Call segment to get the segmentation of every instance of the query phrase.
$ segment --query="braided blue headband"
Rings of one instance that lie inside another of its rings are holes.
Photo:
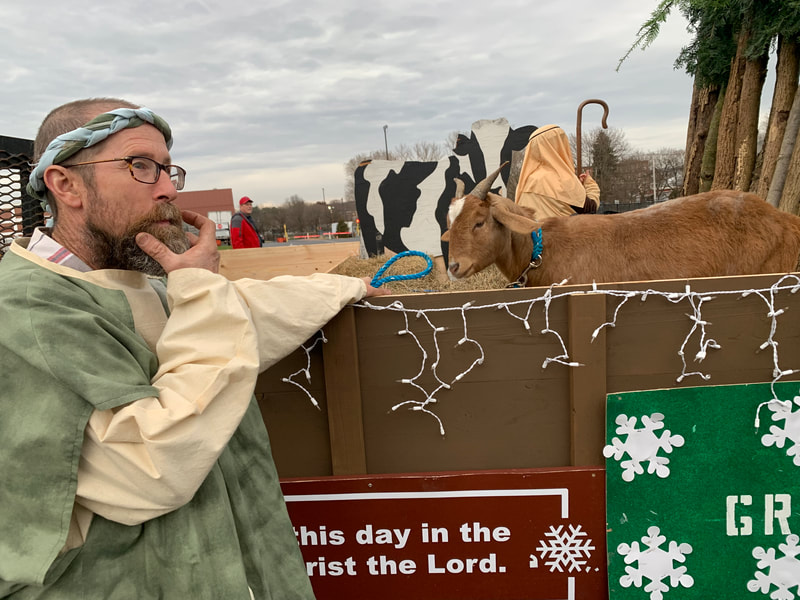
[[[52,165],[61,163],[81,150],[98,144],[112,134],[127,128],[138,127],[146,122],[156,126],[164,136],[168,150],[172,145],[172,135],[168,123],[147,108],[142,107],[137,109],[119,108],[97,116],[82,127],[60,135],[50,142],[31,174],[26,190],[29,195],[40,200],[44,209],[49,210],[46,194],[46,186],[43,179],[45,170]]]

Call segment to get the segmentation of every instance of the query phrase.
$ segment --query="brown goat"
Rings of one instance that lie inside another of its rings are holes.
[[[559,283],[566,279],[571,283],[612,282],[791,272],[796,270],[800,253],[800,217],[780,211],[753,194],[726,190],[708,192],[672,200],[643,209],[612,215],[582,215],[535,220],[533,211],[488,191],[496,173],[476,186],[477,194],[453,199],[448,216],[448,229],[441,238],[449,243],[449,276],[456,279],[467,277],[495,263],[508,279],[529,287]],[[540,264],[524,273],[532,260],[532,232],[541,229],[543,248]]]

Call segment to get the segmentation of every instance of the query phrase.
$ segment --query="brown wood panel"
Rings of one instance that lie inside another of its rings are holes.
[[[569,370],[571,420],[571,465],[582,466],[604,464],[602,449],[605,444],[605,429],[604,425],[606,389],[606,338],[605,327],[598,333],[596,339],[592,342],[592,334],[606,318],[606,296],[602,294],[590,294],[583,296],[573,296],[568,299],[569,327],[569,346],[571,360],[583,365]]]
[[[408,310],[408,323],[420,345],[409,335],[397,335],[407,325],[402,313],[395,310],[376,311],[361,307],[349,308],[351,321],[342,334],[328,326],[324,364],[311,368],[315,383],[324,371],[328,395],[339,394],[335,409],[325,404],[330,415],[354,431],[334,443],[343,456],[358,456],[362,442],[366,473],[393,473],[444,470],[558,467],[573,464],[602,464],[600,453],[604,438],[604,388],[609,393],[657,388],[771,381],[773,368],[772,349],[758,349],[771,333],[766,303],[757,295],[723,294],[727,291],[767,288],[781,278],[777,275],[597,285],[597,290],[683,292],[688,284],[697,292],[719,292],[703,305],[702,316],[707,322],[707,334],[722,345],[699,364],[694,361],[699,337],[695,334],[685,350],[687,368],[710,374],[709,381],[693,375],[677,383],[681,370],[679,350],[692,325],[692,307],[685,301],[677,303],[652,292],[642,301],[640,293],[628,299],[591,293],[593,286],[578,286],[393,296],[370,299],[373,304],[387,306],[398,301]],[[780,369],[800,369],[800,294],[779,293],[774,307],[788,311],[779,317],[775,338],[780,344]],[[317,420],[326,416],[315,413],[313,426],[296,416],[269,414],[270,422],[296,429],[275,441],[276,455],[286,457],[299,442],[327,452],[338,423],[319,431]],[[543,369],[544,360],[561,352],[557,335],[543,332],[545,317],[543,302],[536,303],[529,316],[530,332],[505,310],[523,318],[528,305],[514,303],[545,297],[549,298],[549,327],[561,335],[571,358],[585,365],[576,369],[553,363]],[[429,406],[443,421],[446,435],[441,435],[435,418],[408,406],[391,410],[402,402],[421,401],[439,385],[430,370],[438,354],[436,373],[449,387],[432,394],[438,402]],[[303,475],[330,474],[329,464],[318,473],[307,473],[325,460],[304,458]],[[461,307],[470,302],[485,308],[464,311],[470,341],[459,344],[465,332]],[[618,314],[616,326],[604,328],[595,342],[590,344],[592,331]],[[287,370],[272,368],[261,379],[279,381]],[[484,360],[453,384],[483,350]],[[416,381],[426,392],[401,381],[417,377]],[[413,311],[418,309],[431,309],[424,316]],[[437,329],[435,340],[429,320]],[[785,379],[800,379],[797,373]]]
[[[306,353],[297,351],[269,369],[258,378],[255,390],[256,397],[269,433],[274,459],[279,473],[285,477],[333,475],[331,460],[322,353],[318,346],[311,354],[311,382],[307,381],[302,374],[296,379],[305,386],[318,403],[320,408],[314,407],[307,395],[295,386],[281,381],[307,365]]]
[[[362,414],[358,354],[356,338],[355,309],[347,306],[325,328],[328,343],[323,346],[323,355],[325,363],[325,384],[328,407],[328,421],[330,437],[332,470],[334,475],[354,475],[367,473]]]
[[[428,357],[423,368],[423,352],[410,335],[397,335],[406,325],[400,312],[357,310],[368,470],[372,473],[396,473],[404,471],[541,467],[569,464],[569,417],[567,367],[554,363],[543,369],[544,358],[561,353],[555,337],[538,335],[545,323],[540,304],[530,315],[531,332],[501,309],[489,308],[466,312],[468,336],[482,344],[485,360],[454,384],[453,380],[480,356],[480,350],[474,343],[457,344],[465,332],[460,310],[433,313],[428,316],[434,326],[446,328],[437,334],[439,353],[437,372],[441,380],[452,387],[435,392],[436,403],[428,407],[441,418],[446,433],[442,436],[435,418],[408,406],[392,411],[400,402],[421,401],[440,385],[429,372],[437,352],[430,323],[424,318],[409,314],[409,324]],[[510,299],[517,300],[540,296],[542,291],[506,290],[493,292],[435,294],[400,298],[407,308],[459,307],[471,299],[482,305]],[[551,307],[551,327],[566,330],[564,302]],[[417,382],[426,392],[401,382],[423,371]],[[510,307],[517,316],[525,316],[524,308]]]
[[[223,250],[220,254],[220,273],[232,280],[247,278],[267,280],[280,275],[310,275],[316,273],[328,273],[348,257],[359,255],[359,242],[339,242],[335,243],[273,246],[258,248]]]
[[[757,294],[747,295],[719,293],[701,307],[703,320],[707,322],[706,334],[720,345],[719,349],[709,349],[703,361],[694,360],[700,345],[700,331],[695,331],[684,348],[687,373],[700,372],[711,377],[706,380],[698,375],[687,376],[681,381],[677,381],[682,372],[681,347],[694,325],[689,316],[693,308],[685,301],[675,304],[662,297],[650,295],[644,303],[638,298],[629,302],[620,309],[617,327],[608,330],[608,392],[769,381],[773,378],[773,357],[770,349],[758,349],[770,334],[771,321],[767,318],[768,306]],[[776,337],[780,342],[780,357],[783,364],[800,366],[800,321],[791,314],[800,314],[800,298],[788,291],[783,291],[776,297],[776,308],[790,308],[789,312],[778,318]],[[752,276],[747,277],[692,280],[691,287],[696,292],[741,290],[762,288],[778,280],[778,276]],[[659,290],[684,291],[685,281],[659,285]],[[619,301],[610,299],[607,311],[610,319]],[[644,290],[652,287],[652,283],[625,287]]]

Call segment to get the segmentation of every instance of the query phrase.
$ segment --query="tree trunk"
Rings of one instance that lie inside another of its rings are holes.
[[[768,47],[765,47],[759,58],[747,59],[744,73],[740,98],[737,125],[736,155],[734,165],[734,188],[738,190],[749,191],[757,154],[758,124],[761,94],[766,76],[766,71],[768,56]]]
[[[720,91],[719,86],[709,86],[699,89],[694,85],[685,155],[684,172],[682,191],[683,196],[699,193],[701,183],[701,171],[703,159],[709,135],[709,131],[719,97]]]
[[[760,177],[754,192],[763,198],[767,198],[784,135],[793,100],[798,86],[798,76],[800,72],[800,44],[795,40],[791,40],[781,35],[778,42],[776,77],[768,128],[763,150],[763,157]]]
[[[791,157],[785,182],[778,207],[782,211],[789,212],[793,214],[800,215],[800,144],[797,144],[797,138],[795,138],[794,150]]]
[[[719,93],[710,124],[704,152],[701,165],[700,177],[699,192],[705,192],[711,189],[714,178],[716,159],[716,153],[720,120],[725,100],[726,93],[724,87]]]
[[[799,176],[800,169],[796,163],[800,161],[800,151],[797,151],[797,138],[800,131],[800,86],[795,93],[792,107],[787,122],[785,131],[767,199],[770,204],[788,212],[797,213],[797,188],[800,187],[796,182]]]
[[[715,169],[711,189],[733,189],[736,173],[735,168],[737,145],[737,137],[739,110],[743,80],[747,62],[745,53],[750,37],[749,29],[743,28],[737,36],[737,50],[732,62],[724,102],[720,119],[716,153]]]

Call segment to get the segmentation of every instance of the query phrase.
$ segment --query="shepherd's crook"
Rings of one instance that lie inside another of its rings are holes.
[[[580,175],[582,171],[582,135],[581,131],[582,115],[582,111],[585,105],[593,103],[601,105],[604,110],[601,123],[603,128],[607,130],[607,119],[609,111],[608,105],[605,101],[598,99],[587,99],[579,105],[577,112],[576,143],[577,161],[576,175]]]

